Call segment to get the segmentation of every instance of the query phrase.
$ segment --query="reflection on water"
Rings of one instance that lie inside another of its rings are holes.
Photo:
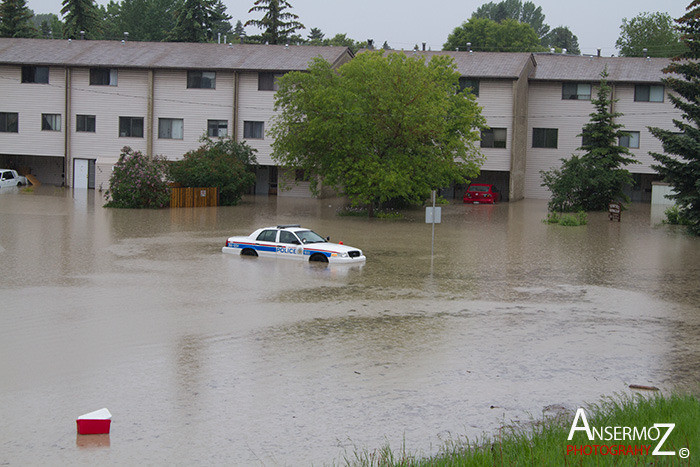
[[[433,453],[446,437],[492,432],[512,420],[525,420],[556,404],[569,408],[626,390],[629,384],[649,384],[664,388],[697,388],[700,363],[700,242],[671,227],[656,225],[649,205],[633,205],[620,222],[609,222],[605,213],[590,214],[588,226],[571,228],[543,224],[546,202],[526,201],[489,206],[447,205],[436,231],[435,258],[430,258],[430,228],[419,209],[401,221],[337,217],[342,201],[248,197],[241,206],[153,211],[104,209],[98,192],[39,187],[33,192],[0,191],[0,405],[0,463],[33,464],[159,463],[318,464],[340,460],[345,452],[388,444],[414,452]],[[298,222],[338,241],[362,248],[369,260],[361,267],[332,267],[221,254],[227,236],[247,234],[262,226]],[[94,445],[75,435],[75,417],[95,407],[108,407],[114,415],[110,436]]]

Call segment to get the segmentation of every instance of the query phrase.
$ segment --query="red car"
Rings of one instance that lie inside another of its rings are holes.
[[[472,183],[467,189],[464,195],[463,200],[464,203],[469,203],[478,204],[482,203],[487,204],[494,204],[500,200],[500,193],[494,185],[479,183]]]

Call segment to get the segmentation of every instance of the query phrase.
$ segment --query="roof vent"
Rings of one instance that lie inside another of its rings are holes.
[[[367,42],[367,48],[371,50],[375,49],[374,48],[374,44],[373,39],[368,39]]]
[[[129,36],[129,32],[125,31],[123,33],[123,40],[126,41],[127,41]]]
[[[562,49],[562,54],[567,54],[567,49],[565,48]]]
[[[648,49],[643,47],[642,52],[645,58],[649,58],[648,53]]]
[[[85,32],[86,31],[82,30],[80,32],[80,39],[83,40],[85,39]]]
[[[602,51],[599,47],[597,50],[597,57],[601,57],[601,53]]]
[[[471,53],[472,53],[472,47],[471,49],[472,43],[470,42],[467,43],[468,52]]]

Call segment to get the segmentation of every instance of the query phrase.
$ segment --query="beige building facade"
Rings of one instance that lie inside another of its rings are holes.
[[[255,148],[258,164],[255,194],[295,196],[310,196],[308,185],[294,170],[277,167],[271,156],[271,141],[267,132],[274,117],[275,79],[288,71],[305,70],[312,59],[319,56],[337,67],[354,57],[349,48],[335,47],[162,43],[103,41],[75,41],[4,38],[0,40],[0,165],[29,171],[44,183],[85,188],[106,189],[111,172],[123,146],[175,160],[200,145],[199,137],[231,135]],[[640,163],[628,167],[635,177],[635,187],[629,187],[634,200],[650,200],[651,183],[657,179],[649,152],[662,152],[661,144],[647,130],[648,125],[672,129],[672,120],[680,117],[661,82],[668,59],[575,56],[556,54],[416,51],[406,53],[425,56],[446,55],[452,57],[461,76],[460,85],[472,89],[490,128],[482,133],[481,151],[486,158],[478,181],[496,184],[507,199],[548,198],[548,192],[541,184],[540,171],[557,167],[581,146],[581,129],[589,120],[601,72],[607,68],[615,99],[614,110],[624,114],[618,120],[631,135],[623,141]],[[464,187],[455,187],[444,194],[459,197]]]

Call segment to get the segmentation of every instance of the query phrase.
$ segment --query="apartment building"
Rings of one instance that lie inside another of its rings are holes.
[[[270,157],[271,147],[266,131],[274,114],[275,78],[286,72],[305,69],[313,58],[320,57],[337,66],[353,58],[351,50],[341,47],[311,47],[243,44],[149,43],[145,42],[19,39],[2,38],[0,42],[0,165],[27,169],[44,183],[82,188],[107,188],[111,170],[125,145],[149,154],[160,154],[173,161],[200,145],[199,138],[205,134],[213,137],[231,134],[257,150],[257,193],[275,193],[280,173]],[[308,186],[301,185],[285,194],[308,193]]]
[[[113,165],[123,145],[176,160],[186,152],[199,146],[199,136],[231,134],[255,148],[259,165],[255,193],[310,197],[308,182],[284,183],[288,190],[278,190],[278,181],[294,182],[295,172],[277,167],[271,157],[271,141],[266,132],[273,117],[276,78],[287,71],[306,69],[313,57],[321,57],[337,67],[354,57],[348,48],[332,47],[40,40],[36,39],[0,39],[0,165],[29,169],[43,182],[77,187],[106,188]],[[630,134],[622,141],[641,163],[629,167],[636,182],[630,193],[635,200],[648,200],[655,175],[649,151],[662,152],[661,143],[650,135],[647,126],[673,128],[672,120],[681,114],[671,105],[661,80],[669,59],[577,56],[554,54],[418,51],[405,53],[424,56],[445,55],[452,57],[461,76],[460,85],[474,91],[490,129],[482,133],[481,150],[487,158],[478,181],[497,184],[506,199],[548,198],[548,192],[541,184],[540,171],[560,166],[560,159],[572,155],[581,144],[581,128],[588,122],[601,72],[607,68],[615,99],[614,110],[624,114],[619,120]]]

